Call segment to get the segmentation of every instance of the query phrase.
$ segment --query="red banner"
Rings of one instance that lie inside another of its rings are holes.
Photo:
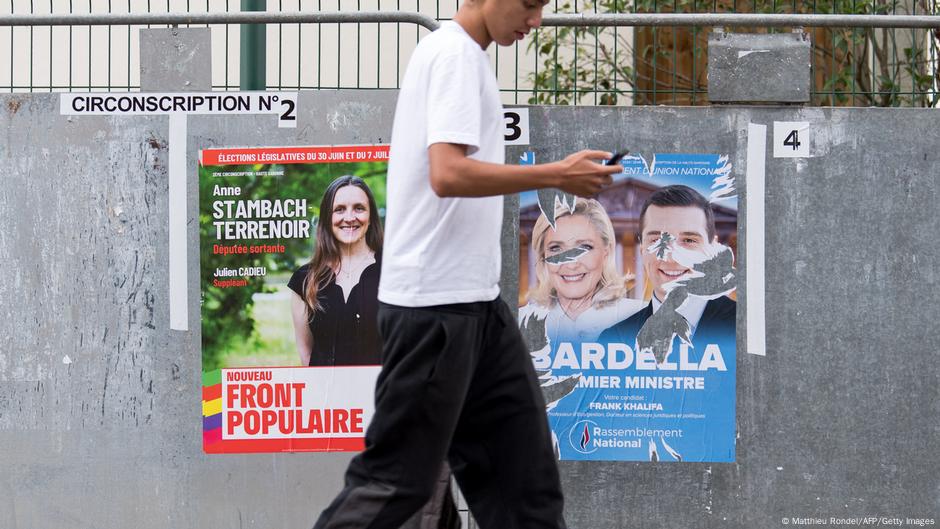
[[[204,166],[239,165],[244,164],[295,164],[388,161],[389,145],[381,145],[373,146],[365,145],[363,146],[346,146],[326,147],[322,146],[300,147],[225,149],[203,149],[200,163]]]

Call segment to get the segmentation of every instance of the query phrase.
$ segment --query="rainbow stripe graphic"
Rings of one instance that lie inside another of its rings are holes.
[[[222,434],[222,395],[221,370],[217,369],[213,371],[203,372],[202,385],[203,437],[204,451],[207,453],[222,452],[215,448],[221,448]]]

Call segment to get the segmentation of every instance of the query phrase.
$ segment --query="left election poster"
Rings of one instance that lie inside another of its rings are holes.
[[[374,411],[374,388],[380,361],[376,316],[388,158],[388,145],[204,149],[199,155],[203,443],[205,453],[309,451],[357,451],[363,449],[365,430]]]

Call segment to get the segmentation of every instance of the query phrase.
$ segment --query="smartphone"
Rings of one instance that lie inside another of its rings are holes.
[[[622,150],[624,151],[619,151],[615,153],[612,157],[604,162],[604,165],[610,166],[618,164],[623,157],[629,154],[629,150]]]

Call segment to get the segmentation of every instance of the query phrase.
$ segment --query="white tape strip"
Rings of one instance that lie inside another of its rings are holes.
[[[747,353],[766,356],[765,279],[765,213],[764,209],[765,191],[766,125],[749,123],[747,140],[746,181],[746,260],[747,310],[746,317]]]
[[[169,245],[168,249],[169,269],[169,292],[170,326],[172,330],[188,331],[188,288],[187,223],[187,170],[186,163],[187,141],[187,116],[183,114],[170,114],[168,142],[169,172],[168,190],[169,204]]]

